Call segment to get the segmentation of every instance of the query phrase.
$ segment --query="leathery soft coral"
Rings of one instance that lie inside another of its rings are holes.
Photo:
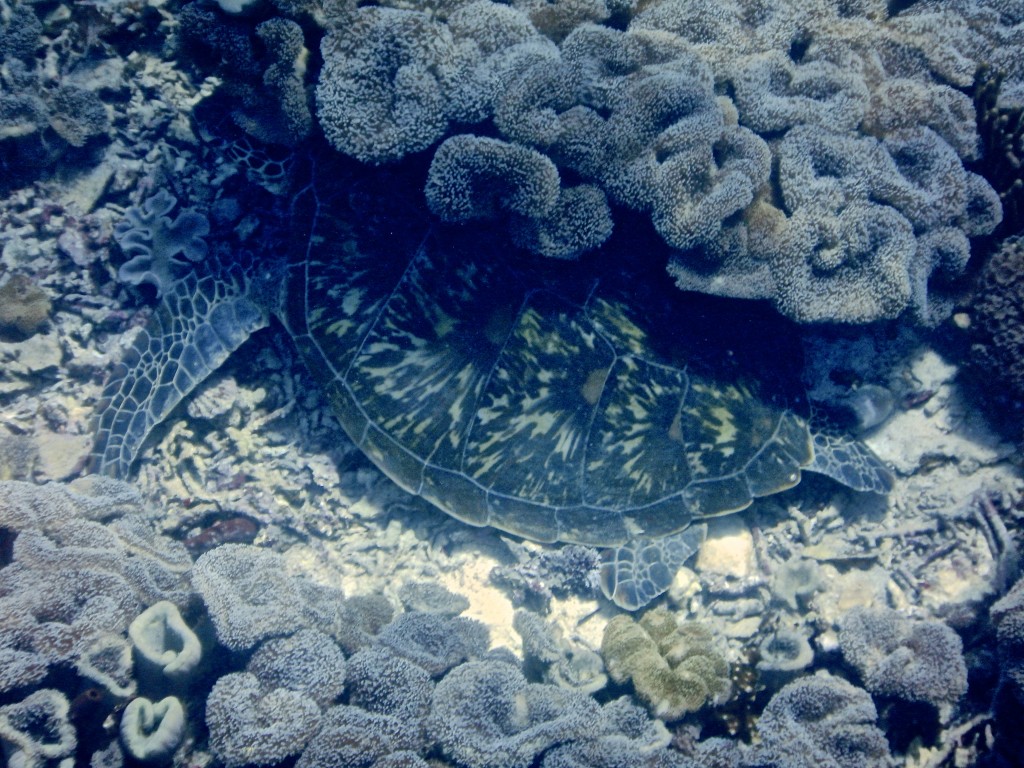
[[[809,768],[826,765],[842,768],[888,768],[892,763],[884,733],[875,724],[877,713],[869,693],[825,672],[798,679],[788,684],[772,697],[756,724],[762,741],[754,750],[751,764],[784,768]]]
[[[55,484],[40,486],[11,482],[0,484],[0,526],[13,536],[13,560],[0,570],[0,693],[39,682],[55,668],[77,668],[79,672],[120,696],[132,693],[128,647],[123,634],[145,606],[162,599],[181,604],[188,601],[187,572],[191,560],[181,544],[147,531],[130,520],[144,511],[140,496],[127,485],[107,478],[89,477],[66,486]],[[120,514],[125,518],[103,525]]]
[[[839,642],[845,659],[859,671],[867,690],[877,695],[890,696],[909,701],[923,701],[938,706],[955,704],[967,691],[967,669],[962,654],[962,644],[958,635],[949,627],[938,621],[913,620],[894,610],[886,609],[854,608],[842,618],[839,636]]]
[[[892,14],[884,5],[785,0],[767,8],[741,0],[723,3],[670,0],[641,4],[574,3],[554,10],[535,3],[457,2],[409,8],[396,1],[359,9],[341,2],[330,12],[317,97],[319,121],[335,148],[369,163],[393,162],[440,144],[428,193],[443,219],[464,219],[438,192],[438,176],[458,155],[478,159],[481,142],[500,142],[511,181],[547,160],[546,209],[530,208],[527,222],[508,222],[516,244],[535,253],[570,258],[605,243],[614,221],[601,198],[647,216],[672,252],[669,270],[681,288],[734,297],[769,299],[784,314],[800,322],[864,323],[897,317],[909,309],[920,323],[937,324],[952,310],[943,290],[964,271],[973,238],[991,233],[1002,217],[999,200],[986,181],[963,167],[978,157],[980,147],[973,105],[959,89],[969,86],[974,69],[1008,34],[998,15],[964,11],[962,0],[946,0]],[[468,185],[458,212],[494,210],[491,184]],[[452,125],[464,135],[450,146]]]

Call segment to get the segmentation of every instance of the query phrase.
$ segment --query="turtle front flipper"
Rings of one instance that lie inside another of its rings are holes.
[[[668,589],[680,567],[697,552],[706,537],[707,524],[695,524],[678,533],[659,538],[636,538],[619,547],[602,551],[599,573],[601,588],[606,597],[623,609],[633,611],[643,607]]]
[[[113,369],[106,383],[97,411],[96,438],[89,467],[93,472],[118,477],[126,476],[143,443],[151,432],[185,396],[223,363],[252,333],[268,324],[269,312],[249,297],[245,277],[240,272],[215,275],[186,275],[168,290],[150,322],[137,338],[132,348]]]

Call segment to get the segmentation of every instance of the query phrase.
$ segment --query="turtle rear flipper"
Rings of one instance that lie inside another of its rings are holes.
[[[813,416],[811,428],[814,450],[814,457],[804,470],[823,474],[854,490],[885,494],[893,489],[895,480],[891,469],[864,444],[819,417]]]
[[[646,605],[668,589],[680,567],[696,553],[706,538],[707,524],[694,524],[677,533],[659,538],[636,538],[619,547],[602,550],[599,573],[601,589],[605,596],[623,609],[633,611]]]
[[[90,471],[115,477],[125,477],[146,438],[183,398],[224,362],[252,333],[268,324],[269,312],[249,297],[245,277],[240,272],[216,275],[186,275],[167,291],[150,322],[137,338],[133,347],[113,369],[107,382],[98,408],[96,439],[90,461]]]

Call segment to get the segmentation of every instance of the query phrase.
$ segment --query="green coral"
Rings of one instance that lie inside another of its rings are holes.
[[[730,686],[729,664],[715,648],[710,630],[693,622],[678,624],[667,609],[659,607],[646,613],[637,622],[629,615],[620,615],[610,621],[604,632],[601,651],[609,674],[618,683],[631,681],[637,695],[657,717],[672,721],[700,709],[708,700],[726,694]]]

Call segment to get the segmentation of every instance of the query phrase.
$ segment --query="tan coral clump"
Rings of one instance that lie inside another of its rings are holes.
[[[616,616],[606,627],[601,650],[610,676],[618,683],[631,681],[638,696],[655,716],[671,721],[698,710],[711,700],[726,694],[730,688],[729,665],[721,654],[715,649],[710,631],[701,625],[689,622],[679,625],[667,609],[659,607],[646,613],[637,622],[629,615]]]

